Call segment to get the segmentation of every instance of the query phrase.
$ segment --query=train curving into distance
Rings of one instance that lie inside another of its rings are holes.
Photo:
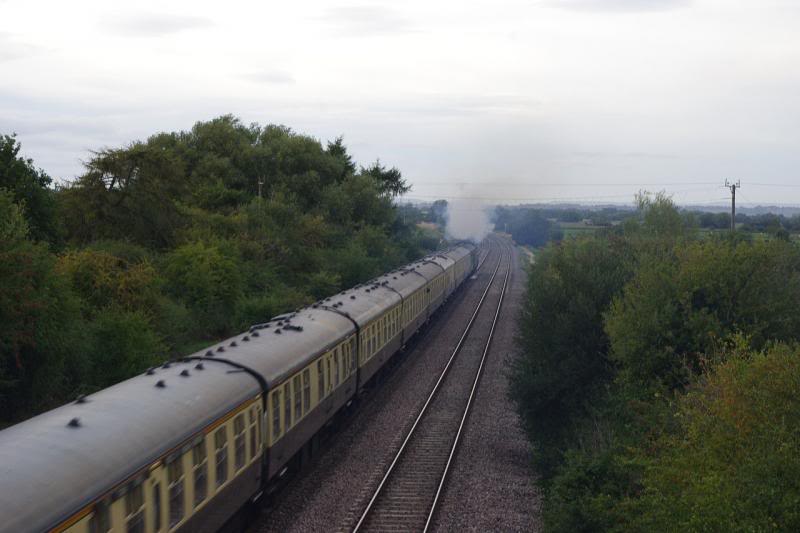
[[[0,431],[0,532],[47,531],[78,533],[148,533],[182,531],[216,531],[247,502],[257,500],[284,472],[319,444],[320,431],[345,406],[477,267],[477,248],[467,242],[415,262],[290,314],[282,315],[205,350],[149,370],[143,374]]]

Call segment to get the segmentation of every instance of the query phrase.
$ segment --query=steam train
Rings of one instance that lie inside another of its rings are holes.
[[[318,443],[320,432],[471,274],[477,266],[477,249],[471,244],[459,244],[290,314],[282,315],[202,351],[150,369],[140,375],[0,431],[0,532],[45,531],[80,533],[149,533],[183,531],[216,531],[249,501],[256,501],[289,467]]]

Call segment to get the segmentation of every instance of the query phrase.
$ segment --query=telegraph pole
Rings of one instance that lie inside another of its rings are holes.
[[[725,187],[730,189],[731,193],[731,231],[734,232],[735,230],[735,207],[736,189],[741,187],[740,181],[738,179],[736,183],[731,183],[726,179],[725,183]]]

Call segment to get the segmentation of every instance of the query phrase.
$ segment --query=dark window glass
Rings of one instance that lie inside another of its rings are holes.
[[[318,379],[318,395],[320,402],[324,398],[325,394],[324,377],[323,363],[321,359],[317,361]]]
[[[294,418],[295,422],[299,421],[302,416],[302,395],[301,382],[301,378],[299,375],[294,377],[293,381],[294,399]]]
[[[182,463],[182,457],[177,457],[179,458],[168,465],[168,470],[169,512],[169,524],[172,528],[181,521],[184,515],[184,481]]]
[[[245,445],[245,428],[244,415],[240,413],[234,420],[234,430],[235,434],[234,438],[235,456],[235,467],[237,471],[243,467],[245,463],[246,452]]]
[[[206,441],[204,440],[193,447],[192,451],[193,459],[194,487],[194,506],[197,507],[206,499],[208,490],[207,473],[208,469],[207,460]]]
[[[311,400],[310,369],[306,368],[303,372],[302,376],[303,386],[303,410],[306,414],[310,410]]]
[[[228,463],[227,458],[228,454],[227,437],[226,427],[222,427],[215,432],[216,465],[216,486],[219,487],[227,481],[228,471]]]
[[[252,460],[255,456],[257,451],[256,446],[257,448],[256,439],[256,425],[251,425],[250,428],[250,459]]]
[[[257,432],[256,438],[257,444],[260,447],[262,436],[262,417],[260,413],[256,410]]]
[[[94,512],[89,522],[89,529],[90,533],[106,533],[111,529],[110,514],[108,505],[101,503],[95,505]]]
[[[273,441],[277,440],[278,437],[280,437],[281,433],[280,410],[281,406],[281,390],[275,390],[272,395],[273,405],[272,404],[273,412]]]
[[[291,394],[291,385],[288,381],[284,387],[284,426],[286,433],[292,425],[291,412],[291,403],[292,399]]]
[[[153,531],[158,532],[161,528],[161,504],[160,485],[156,483],[153,487],[153,499],[154,503],[153,524]]]

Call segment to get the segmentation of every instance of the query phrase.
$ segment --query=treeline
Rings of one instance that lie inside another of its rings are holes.
[[[559,220],[546,215],[554,214],[537,208],[519,207],[506,207],[500,206],[495,209],[493,216],[494,230],[509,233],[517,244],[539,247],[552,240],[557,241],[563,239],[563,232],[553,220]]]
[[[547,531],[795,531],[800,529],[800,349],[800,247],[783,239],[748,240],[726,234],[698,239],[697,231],[665,196],[640,196],[638,216],[608,230],[546,246],[531,267],[519,336],[521,356],[513,365],[511,392],[531,440],[544,491],[544,520]]]
[[[800,232],[800,214],[789,217],[772,213],[749,215],[742,213],[737,213],[735,217],[737,228],[743,231],[762,232],[788,238],[788,234]],[[694,217],[700,227],[708,229],[730,229],[730,213],[714,213],[693,211],[689,214]]]
[[[49,176],[20,155],[20,145],[12,135],[0,138],[0,425],[15,421],[81,394],[109,385],[175,355],[183,354],[218,338],[353,285],[417,257],[439,246],[440,234],[403,221],[392,199],[409,188],[398,170],[375,163],[364,168],[356,165],[340,138],[326,144],[282,126],[245,125],[232,116],[225,116],[195,125],[190,131],[156,134],[144,141],[93,152],[82,176],[68,186],[55,188]]]

